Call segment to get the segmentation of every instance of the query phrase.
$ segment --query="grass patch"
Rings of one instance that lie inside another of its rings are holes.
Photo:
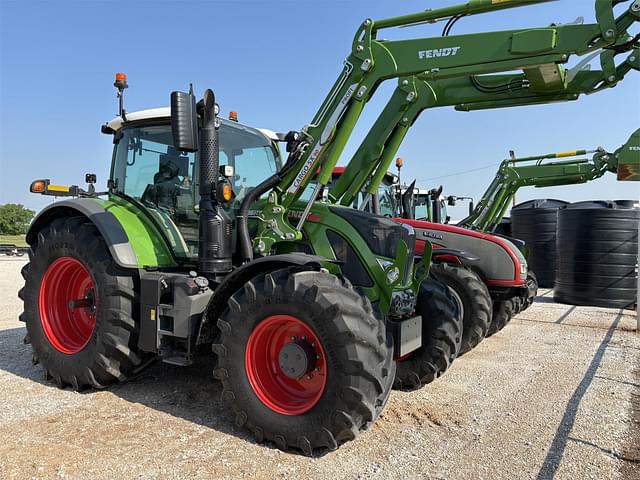
[[[19,247],[26,247],[27,245],[26,240],[24,235],[0,235],[0,243],[3,243],[14,244]]]

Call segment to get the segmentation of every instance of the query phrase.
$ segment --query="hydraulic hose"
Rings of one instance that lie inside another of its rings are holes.
[[[253,260],[253,251],[252,242],[249,234],[248,221],[249,208],[262,194],[276,186],[281,180],[280,171],[265,180],[258,185],[246,195],[241,203],[238,215],[238,232],[241,252],[243,260],[246,262]]]
[[[250,206],[264,193],[274,188],[282,179],[295,163],[293,155],[291,155],[281,170],[262,182],[249,192],[244,198],[241,203],[238,215],[238,234],[243,261],[248,262],[253,260],[253,249],[248,226],[248,216]]]

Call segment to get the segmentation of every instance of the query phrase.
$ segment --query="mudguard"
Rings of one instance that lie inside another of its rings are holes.
[[[30,226],[25,239],[30,245],[34,243],[38,232],[46,225],[58,218],[81,215],[87,217],[96,227],[104,239],[115,262],[125,268],[138,268],[137,258],[126,232],[123,227],[114,215],[106,210],[103,206],[94,199],[86,198],[78,198],[56,202],[46,207],[36,215]]]
[[[290,266],[319,271],[322,266],[335,261],[319,256],[293,252],[294,253],[281,254],[262,257],[241,266],[225,277],[215,289],[209,301],[203,320],[200,324],[197,342],[199,344],[210,342],[215,335],[217,320],[227,306],[229,298],[250,279],[262,273],[273,271]]]
[[[450,248],[434,248],[432,252],[432,261],[436,262],[440,261],[447,262],[454,257],[456,259],[455,263],[458,263],[467,266],[471,265],[475,262],[479,261],[481,259],[479,257],[470,253],[466,251]]]
[[[126,200],[113,196],[108,199],[96,198],[78,198],[57,202],[43,209],[33,221],[27,235],[27,241],[32,245],[36,240],[37,232],[49,223],[57,218],[72,216],[85,216],[94,224],[104,239],[115,262],[120,266],[126,268],[141,268],[150,267],[155,268],[176,267],[178,263],[174,255],[174,250],[177,246],[171,244],[171,239],[161,231],[147,215],[138,207]]]

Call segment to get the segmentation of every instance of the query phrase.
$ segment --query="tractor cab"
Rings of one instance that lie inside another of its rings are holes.
[[[114,135],[114,147],[111,174],[111,194],[124,198],[142,208],[159,224],[170,233],[178,248],[174,252],[184,260],[196,260],[198,255],[199,183],[198,152],[179,151],[174,148],[169,107],[127,113],[125,122],[120,115],[109,122],[103,130]],[[261,131],[234,121],[221,119],[219,133],[220,148],[219,152],[220,170],[227,179],[233,192],[231,200],[223,205],[232,218],[245,195],[263,180],[279,170],[282,162],[278,150],[270,139]]]

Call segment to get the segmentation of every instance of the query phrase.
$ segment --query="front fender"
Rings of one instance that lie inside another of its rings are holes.
[[[285,254],[272,255],[256,259],[241,266],[225,277],[215,289],[209,301],[204,318],[200,324],[197,342],[198,344],[211,342],[217,334],[216,321],[227,307],[229,298],[248,281],[258,275],[289,267],[296,267],[307,270],[319,270],[324,267],[330,267],[333,261],[320,256],[294,252]]]

